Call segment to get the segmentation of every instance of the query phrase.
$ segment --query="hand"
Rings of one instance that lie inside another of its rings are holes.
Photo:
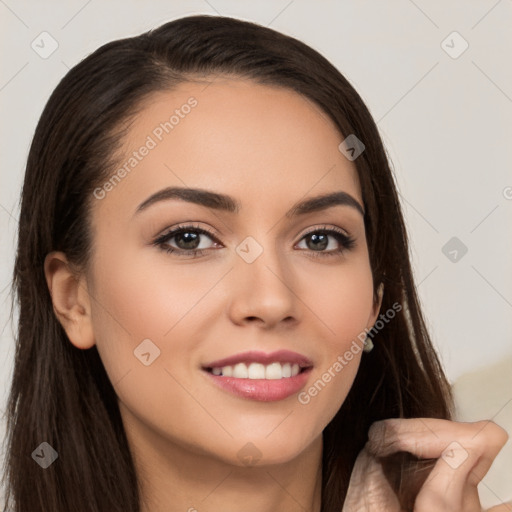
[[[418,471],[416,480],[417,494],[413,505],[408,505],[409,511],[420,512],[482,512],[478,494],[477,486],[491,466],[494,459],[508,439],[506,431],[491,421],[465,423],[429,418],[391,419],[375,422],[369,430],[369,441],[358,456],[351,477],[343,512],[403,512],[403,505],[386,474],[386,458],[400,452],[407,452],[420,459],[428,459],[423,467],[428,466],[428,472]],[[492,508],[489,512],[512,510],[507,504]]]

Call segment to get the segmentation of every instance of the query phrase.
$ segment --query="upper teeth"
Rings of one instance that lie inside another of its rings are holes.
[[[275,362],[265,366],[265,365],[258,363],[252,363],[247,366],[245,363],[239,363],[233,366],[216,367],[212,368],[213,375],[239,378],[260,379],[278,379],[296,376],[300,370],[299,364],[283,363]]]

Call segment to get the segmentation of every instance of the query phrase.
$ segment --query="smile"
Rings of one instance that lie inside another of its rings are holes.
[[[230,377],[248,379],[259,379],[274,380],[293,377],[299,374],[301,370],[300,366],[296,363],[284,363],[274,362],[266,366],[260,363],[253,363],[248,364],[243,363],[239,363],[234,366],[215,367],[211,369],[211,374],[218,376]]]
[[[229,393],[243,398],[260,401],[273,401],[282,400],[300,391],[304,386],[313,367],[313,363],[306,357],[293,352],[283,350],[268,354],[253,351],[240,354],[209,363],[201,367],[216,386]]]

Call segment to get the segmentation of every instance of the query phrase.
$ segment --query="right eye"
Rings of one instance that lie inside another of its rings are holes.
[[[216,240],[213,234],[206,230],[197,226],[189,225],[184,225],[167,232],[157,238],[153,243],[157,246],[169,253],[176,253],[180,256],[201,256],[209,247],[200,247],[202,237],[207,237]],[[174,239],[177,247],[169,243]]]

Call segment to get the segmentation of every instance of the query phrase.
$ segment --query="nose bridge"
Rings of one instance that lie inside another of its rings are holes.
[[[275,242],[272,231],[248,236],[235,248],[236,256],[234,273],[233,277],[237,283],[235,287],[237,291],[233,296],[234,314],[239,317],[257,317],[266,322],[276,322],[287,317],[296,315],[296,298],[293,290],[292,273],[285,260],[284,254],[280,254],[279,245]]]

